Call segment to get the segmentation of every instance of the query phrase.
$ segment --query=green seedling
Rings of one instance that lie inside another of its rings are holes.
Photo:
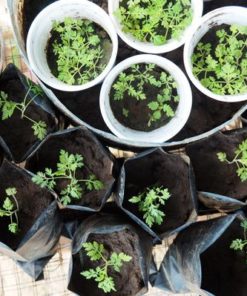
[[[130,202],[138,205],[138,208],[141,213],[143,213],[143,218],[145,222],[150,228],[155,224],[160,225],[162,224],[164,220],[165,214],[160,208],[165,205],[166,202],[170,197],[171,196],[167,188],[159,187],[154,187],[148,188],[143,192],[142,192],[137,195],[130,198],[129,201]]]
[[[57,170],[55,171],[49,168],[45,168],[45,172],[39,172],[32,178],[33,182],[42,187],[43,188],[47,188],[53,191],[57,184],[57,180],[68,180],[68,184],[60,193],[61,199],[61,203],[66,206],[72,202],[72,199],[78,200],[82,198],[85,190],[91,191],[94,190],[100,190],[104,188],[104,186],[102,182],[96,178],[95,174],[90,174],[87,179],[78,179],[76,176],[77,170],[84,167],[83,157],[78,154],[70,154],[64,150],[60,150],[59,162],[57,164]]]
[[[1,208],[0,209],[0,217],[9,217],[10,221],[9,226],[8,224],[8,229],[11,233],[16,234],[18,233],[19,229],[19,225],[18,214],[19,208],[18,203],[16,197],[17,192],[16,188],[12,187],[14,188],[8,188],[5,190],[6,196],[6,197]]]
[[[99,289],[103,289],[104,293],[109,293],[116,290],[114,279],[109,274],[109,270],[110,268],[117,272],[121,273],[121,268],[124,262],[130,262],[132,259],[132,257],[122,252],[118,253],[113,252],[107,259],[106,252],[103,244],[98,243],[95,241],[92,242],[87,242],[82,245],[91,261],[100,261],[101,264],[94,269],[90,269],[86,271],[81,272],[82,277],[83,275],[87,280],[94,279],[97,284]]]

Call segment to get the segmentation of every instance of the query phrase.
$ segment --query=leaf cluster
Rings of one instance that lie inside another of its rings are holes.
[[[94,269],[92,268],[86,271],[81,272],[81,275],[88,279],[94,279],[98,284],[98,288],[103,290],[105,294],[112,291],[116,291],[114,280],[108,273],[110,266],[115,272],[120,272],[124,262],[130,262],[132,259],[132,257],[122,252],[118,253],[114,252],[111,254],[109,258],[106,258],[104,245],[94,241],[92,242],[87,242],[82,245],[91,261],[100,261],[101,264]]]
[[[22,102],[20,103],[15,102],[9,99],[8,94],[3,91],[0,92],[0,110],[2,114],[2,119],[3,121],[8,119],[12,117],[15,111],[17,110],[19,111],[21,115],[21,119],[25,119],[31,122],[32,126],[33,134],[38,138],[36,139],[42,140],[44,139],[47,133],[47,125],[44,121],[38,120],[40,121],[36,121],[27,115],[26,112],[28,108],[33,101],[37,96],[41,96],[43,95],[43,91],[42,90],[39,86],[32,83],[27,80],[27,82],[29,86],[28,90]],[[33,95],[31,99],[30,100],[30,96],[31,92]]]
[[[95,190],[101,190],[104,186],[102,182],[96,178],[95,174],[90,174],[87,179],[78,179],[76,175],[77,171],[84,166],[83,157],[79,154],[70,154],[64,150],[60,150],[59,161],[57,164],[57,170],[55,171],[49,168],[45,168],[45,172],[38,172],[32,179],[32,181],[43,188],[47,188],[52,191],[56,187],[58,179],[68,180],[68,183],[64,189],[60,193],[61,197],[61,201],[63,205],[67,205],[71,203],[73,199],[81,199],[84,192],[86,190],[90,191]]]
[[[234,152],[235,156],[232,160],[229,160],[226,153],[224,152],[218,152],[217,155],[218,159],[222,162],[226,162],[228,164],[235,164],[237,167],[236,173],[241,180],[242,182],[247,181],[247,139],[246,139],[239,144],[238,147]]]
[[[19,230],[18,213],[19,209],[18,204],[16,197],[17,191],[15,187],[7,188],[5,191],[6,195],[6,199],[5,197],[2,207],[0,209],[0,217],[8,217],[10,218],[10,222],[8,226],[8,230],[12,233],[16,235]]]
[[[247,235],[246,237],[247,231],[247,219],[246,219],[242,221],[240,225],[243,229],[243,234],[244,238],[242,239],[238,238],[236,239],[231,242],[230,249],[232,249],[236,251],[242,251],[244,250],[246,245],[247,245]]]
[[[150,127],[152,123],[157,121],[161,119],[163,115],[168,116],[166,117],[171,118],[175,116],[175,110],[171,107],[169,103],[173,102],[179,102],[179,96],[174,94],[177,85],[175,81],[172,76],[164,71],[160,73],[159,77],[155,77],[154,73],[156,65],[151,63],[145,65],[144,71],[142,71],[139,64],[135,64],[130,67],[127,72],[121,72],[112,86],[114,90],[114,94],[113,99],[116,101],[120,101],[124,99],[126,95],[132,97],[138,101],[143,100],[147,100],[146,88],[149,86],[159,91],[157,95],[156,100],[149,102],[147,105],[150,111],[149,118],[150,118],[147,124]],[[123,115],[128,118],[130,111],[123,107]]]
[[[159,187],[154,187],[156,186],[149,188],[148,188],[143,192],[139,193],[138,195],[134,196],[129,199],[129,202],[136,204],[138,204],[139,211],[143,214],[143,218],[148,226],[151,228],[154,224],[161,225],[164,219],[165,215],[165,213],[160,209],[166,202],[170,197],[171,196],[167,188]]]
[[[143,42],[150,42],[157,46],[165,44],[170,39],[179,39],[184,31],[191,23],[193,14],[190,0],[178,0],[174,1],[166,0],[121,0],[119,7],[115,12],[115,15],[118,19],[122,27],[123,32],[131,34],[135,38]]]
[[[227,30],[223,29],[216,31],[216,35],[217,41],[216,46],[214,49],[211,43],[207,43],[199,42],[196,47],[192,56],[193,74],[199,79],[203,86],[216,94],[223,95],[235,95],[245,93],[247,92],[247,54],[246,50],[247,42],[247,26],[231,25],[229,28],[229,33]]]
[[[89,20],[66,17],[63,22],[57,21],[53,21],[53,32],[57,32],[60,38],[52,44],[52,49],[56,59],[58,74],[58,79],[70,85],[79,85],[84,84],[94,79],[106,68],[106,64],[100,63],[104,53],[102,45],[102,41],[96,29],[96,24]]]

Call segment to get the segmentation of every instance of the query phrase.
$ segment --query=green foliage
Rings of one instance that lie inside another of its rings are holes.
[[[242,182],[247,181],[247,139],[246,139],[239,144],[238,148],[234,151],[235,156],[232,160],[228,160],[227,156],[225,152],[218,152],[217,155],[218,159],[222,162],[226,162],[228,164],[236,164],[237,168],[236,172]]]
[[[120,0],[120,4],[118,10],[114,12],[122,27],[123,32],[131,34],[135,38],[143,42],[150,42],[157,46],[165,44],[170,39],[179,39],[184,31],[192,22],[192,15],[191,0],[177,0],[173,1],[165,0]]]
[[[142,192],[135,196],[129,199],[129,202],[136,204],[138,204],[139,210],[143,214],[143,218],[148,226],[151,227],[155,224],[161,225],[163,221],[165,216],[164,212],[160,210],[161,205],[162,206],[166,204],[165,203],[170,197],[171,196],[167,188],[159,187],[155,187],[155,186],[151,188],[147,188],[144,192]]]
[[[117,253],[113,252],[110,256],[110,258],[106,258],[104,252],[105,254],[105,249],[103,244],[98,243],[95,241],[91,242],[87,242],[82,245],[91,261],[98,261],[100,260],[102,264],[94,269],[90,269],[80,273],[87,279],[94,279],[98,284],[98,288],[103,289],[104,293],[108,293],[112,291],[116,291],[114,280],[110,275],[109,277],[108,271],[110,267],[116,272],[120,272],[124,262],[130,262],[132,259],[132,257],[127,255],[124,253]]]
[[[247,219],[245,220],[243,220],[240,225],[243,229],[244,233],[243,232],[244,239],[239,239],[239,238],[232,241],[230,247],[232,249],[236,251],[242,251],[244,250],[246,245],[247,245],[247,235],[246,237],[247,231]]]
[[[124,99],[126,95],[131,97],[137,100],[146,100],[147,96],[146,92],[147,86],[151,87],[159,91],[156,100],[149,103],[147,105],[150,110],[149,118],[150,118],[147,124],[150,127],[152,123],[160,120],[164,115],[170,118],[175,117],[175,110],[169,105],[172,101],[179,102],[179,98],[178,95],[174,95],[174,90],[176,90],[176,83],[172,76],[163,71],[159,74],[159,78],[155,76],[154,73],[156,65],[151,63],[149,64],[145,64],[144,70],[141,69],[139,64],[134,64],[128,69],[128,73],[123,72],[119,74],[116,80],[112,86],[114,90],[114,95],[113,97],[115,101],[120,101]],[[131,111],[123,108],[122,112],[125,117],[128,117]]]
[[[5,197],[2,207],[0,209],[0,217],[8,217],[10,218],[10,222],[8,226],[8,230],[12,233],[16,235],[19,230],[18,213],[19,209],[18,204],[16,197],[17,191],[15,187],[11,188],[7,188],[5,191],[6,195],[6,199]]]
[[[11,118],[16,110],[18,110],[21,114],[21,119],[25,119],[31,122],[34,135],[40,140],[44,139],[47,133],[47,126],[45,122],[43,121],[36,121],[34,120],[30,117],[26,115],[26,112],[29,106],[32,102],[37,96],[43,96],[43,92],[41,88],[33,83],[27,80],[26,80],[29,87],[23,100],[21,103],[18,103],[8,99],[8,94],[3,91],[0,92],[0,110],[2,113],[2,120],[5,120]],[[30,98],[30,94],[32,94],[33,95],[31,99]]]
[[[42,187],[43,188],[48,188],[49,190],[53,190],[57,184],[57,180],[61,179],[69,181],[65,188],[60,192],[61,197],[61,201],[63,205],[67,205],[71,203],[73,199],[81,199],[84,192],[86,190],[90,191],[95,190],[100,190],[104,187],[103,183],[99,180],[97,180],[96,176],[92,174],[86,179],[77,179],[76,175],[77,169],[84,167],[83,157],[78,154],[70,154],[64,150],[60,150],[59,161],[57,164],[57,170],[53,171],[49,168],[45,168],[45,172],[39,172],[32,178],[33,182]]]
[[[96,24],[91,21],[84,19],[79,19],[67,17],[63,22],[54,21],[53,26],[53,31],[59,33],[59,41],[55,41],[52,46],[53,52],[56,56],[56,60],[58,73],[58,79],[70,85],[79,85],[84,84],[94,79],[105,69],[106,65],[101,63],[101,60],[104,54],[102,44],[101,46],[102,41],[97,33]]]
[[[247,55],[246,51],[247,41],[247,26],[231,25],[228,33],[226,29],[223,29],[216,31],[217,44],[214,50],[211,43],[207,43],[199,42],[196,47],[192,56],[193,72],[195,76],[199,79],[203,86],[216,94],[223,95],[235,95],[247,92],[247,86],[246,82],[247,72]]]

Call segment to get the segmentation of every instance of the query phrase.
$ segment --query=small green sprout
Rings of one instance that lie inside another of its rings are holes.
[[[239,239],[239,238],[232,241],[230,247],[232,249],[236,251],[243,251],[245,247],[247,244],[247,219],[245,220],[243,220],[240,225],[243,229],[244,239]]]
[[[228,164],[236,164],[237,168],[236,172],[238,176],[241,180],[242,182],[247,181],[247,139],[240,143],[238,147],[235,151],[235,156],[232,160],[228,160],[227,156],[225,152],[218,152],[217,155],[218,159],[222,162],[226,162]]]
[[[104,186],[102,182],[96,178],[95,174],[90,174],[87,179],[77,179],[76,174],[77,170],[84,167],[83,157],[79,154],[70,154],[64,150],[60,150],[59,162],[57,164],[57,169],[54,173],[51,168],[45,168],[45,172],[38,172],[32,179],[32,181],[43,188],[47,188],[53,191],[56,185],[56,181],[61,179],[69,181],[68,185],[60,192],[61,197],[61,203],[66,206],[72,202],[72,199],[81,199],[85,190],[85,189],[89,191],[96,190],[101,190]],[[85,183],[85,186],[80,185]]]
[[[191,23],[193,14],[190,0],[178,0],[174,1],[164,0],[120,0],[119,8],[114,13],[121,25],[123,32],[128,33],[138,40],[144,42],[150,42],[157,46],[165,44],[171,39],[179,39],[184,31]]]
[[[171,102],[179,103],[179,96],[175,94],[177,85],[175,81],[172,76],[167,73],[163,71],[158,75],[154,75],[156,65],[152,63],[149,64],[145,64],[144,71],[142,71],[139,64],[135,64],[131,66],[128,70],[129,73],[121,72],[117,78],[112,87],[114,91],[113,99],[116,101],[124,100],[125,96],[131,97],[138,101],[143,100],[147,100],[147,92],[146,94],[147,87],[151,87],[158,92],[156,99],[146,104],[150,111],[149,116],[149,120],[146,125],[149,127],[154,123],[162,119],[163,116],[166,116],[167,118],[171,118],[175,116],[175,111],[170,105]],[[128,117],[131,112],[132,111],[125,108],[123,108],[122,112],[124,116],[128,118]]]
[[[19,230],[19,225],[18,214],[19,208],[18,203],[16,197],[17,191],[15,187],[7,188],[5,191],[6,195],[7,195],[3,203],[2,208],[0,208],[0,217],[8,217],[10,218],[10,222],[8,226],[8,230],[12,233],[16,235]]]
[[[102,41],[96,29],[96,24],[89,20],[66,17],[63,21],[53,21],[53,31],[59,34],[59,38],[52,45],[53,52],[56,58],[58,75],[58,79],[70,85],[79,85],[84,84],[94,79],[105,69],[106,65],[101,62],[104,52],[102,45]]]
[[[231,25],[229,28],[229,33],[227,30],[223,29],[216,31],[217,44],[215,48],[209,43],[199,42],[196,47],[192,56],[193,74],[199,79],[203,86],[218,95],[233,95],[242,94],[247,92],[247,56],[246,52],[247,40],[247,26]]]
[[[167,188],[159,187],[155,187],[155,186],[151,188],[148,188],[143,192],[129,199],[129,202],[136,204],[138,204],[139,210],[140,212],[144,213],[143,215],[143,219],[144,219],[146,223],[150,228],[155,224],[161,225],[164,219],[165,215],[166,214],[162,211],[160,209],[161,206],[165,205],[165,203],[170,197],[171,196]]]
[[[41,121],[36,121],[30,117],[26,115],[26,112],[31,103],[32,103],[37,96],[43,95],[43,91],[42,90],[39,86],[34,84],[27,80],[28,85],[29,87],[23,100],[20,104],[11,100],[9,100],[8,94],[3,91],[0,92],[0,110],[2,113],[2,119],[3,121],[8,119],[12,117],[15,111],[18,110],[21,114],[21,119],[25,119],[31,122],[34,135],[40,140],[44,139],[47,133],[47,126],[45,122],[40,120]],[[34,94],[30,100],[30,93]]]
[[[108,272],[111,267],[115,272],[120,272],[124,262],[130,262],[132,259],[132,257],[122,252],[118,253],[113,252],[108,259],[105,255],[105,250],[104,245],[94,241],[92,242],[87,242],[82,245],[91,261],[98,261],[100,260],[102,264],[94,269],[90,269],[86,271],[81,272],[81,275],[88,279],[94,279],[98,284],[98,288],[103,290],[105,294],[112,291],[116,291],[116,289],[113,277],[109,276]]]

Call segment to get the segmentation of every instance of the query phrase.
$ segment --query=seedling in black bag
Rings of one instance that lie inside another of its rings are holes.
[[[231,160],[229,160],[225,152],[221,152],[217,153],[217,155],[218,159],[222,162],[226,162],[228,164],[236,164],[237,168],[236,172],[237,174],[240,178],[242,182],[247,181],[247,139],[246,139],[239,144],[238,148],[234,151],[235,157]]]
[[[10,218],[10,222],[8,226],[8,229],[11,233],[16,234],[18,233],[19,227],[18,214],[19,208],[18,203],[16,197],[17,192],[16,188],[12,187],[14,188],[7,188],[5,191],[7,196],[6,197],[1,208],[0,209],[0,217],[8,217]]]
[[[244,230],[243,235],[244,235],[244,239],[239,239],[239,238],[232,241],[231,246],[230,244],[230,248],[236,251],[243,251],[245,248],[247,244],[247,218],[246,220],[242,221],[240,225],[243,229]]]
[[[118,253],[113,252],[108,258],[105,255],[105,249],[103,244],[100,244],[95,241],[91,242],[87,242],[82,245],[91,261],[101,261],[102,264],[94,269],[90,269],[86,271],[81,272],[81,275],[88,279],[94,279],[98,284],[98,288],[102,289],[106,294],[112,291],[116,291],[116,289],[113,277],[109,276],[108,272],[110,268],[117,272],[120,272],[124,262],[130,262],[132,259],[132,257],[127,255],[124,252]]]
[[[138,204],[139,210],[143,214],[143,218],[148,226],[151,227],[155,224],[161,225],[163,221],[165,216],[164,212],[160,210],[160,206],[165,205],[166,200],[168,200],[171,196],[167,188],[159,187],[150,187],[152,188],[147,188],[146,191],[142,192],[135,196],[129,199],[129,202],[136,204]]]
[[[45,122],[43,121],[36,121],[34,120],[26,114],[26,112],[29,106],[37,96],[43,95],[43,91],[42,90],[39,86],[32,83],[27,80],[29,87],[23,100],[20,104],[11,100],[9,100],[8,94],[3,91],[0,92],[0,110],[2,113],[2,120],[6,120],[9,118],[11,118],[14,113],[14,112],[18,110],[21,114],[21,118],[29,121],[32,123],[32,127],[34,134],[39,140],[43,140],[45,137],[47,133],[47,126]],[[30,93],[32,92],[33,96],[30,100]]]
[[[83,157],[79,154],[70,154],[64,150],[60,150],[59,162],[57,164],[57,170],[53,171],[49,168],[45,168],[45,172],[39,172],[32,178],[33,182],[42,187],[52,190],[56,187],[56,182],[61,179],[69,181],[68,185],[60,192],[61,198],[61,203],[66,206],[72,202],[72,199],[76,199],[78,200],[82,198],[85,189],[89,191],[95,190],[99,190],[103,189],[104,185],[99,179],[98,181],[94,174],[90,174],[88,178],[84,179],[78,179],[76,176],[77,171],[84,166]]]

